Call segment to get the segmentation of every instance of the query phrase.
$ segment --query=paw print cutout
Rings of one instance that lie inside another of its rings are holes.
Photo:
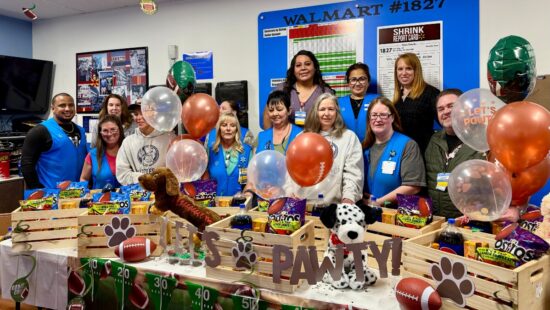
[[[466,297],[472,296],[475,290],[475,285],[468,277],[466,266],[461,262],[452,262],[448,257],[442,257],[439,264],[432,264],[431,271],[432,276],[436,283],[436,290],[442,298],[449,298],[459,306],[462,307],[466,307]]]
[[[135,236],[136,232],[135,227],[131,225],[130,219],[127,217],[113,217],[110,224],[105,225],[104,230],[105,234],[108,238],[108,246],[113,247],[117,246],[124,241]]]
[[[253,250],[252,237],[244,236],[244,231],[241,231],[241,237],[236,240],[237,244],[232,248],[232,255],[236,262],[236,267],[239,269],[250,269],[254,266],[257,261],[257,254]]]

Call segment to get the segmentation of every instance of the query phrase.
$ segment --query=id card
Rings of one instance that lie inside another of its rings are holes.
[[[437,176],[436,190],[443,191],[443,192],[447,190],[450,173],[438,173]]]
[[[305,123],[306,116],[306,112],[304,111],[296,111],[295,114],[295,124],[298,125],[304,125]]]
[[[239,169],[238,182],[238,183],[242,185],[247,183],[247,168],[237,168]]]
[[[384,174],[388,174],[390,175],[394,173],[396,166],[396,162],[392,161],[383,161],[382,166],[382,173]]]

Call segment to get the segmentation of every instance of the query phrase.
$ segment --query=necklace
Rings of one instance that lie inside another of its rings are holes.
[[[66,133],[68,134],[72,134],[74,131],[74,125],[71,121],[70,125],[71,123],[71,129],[72,130],[68,131],[60,125],[61,129]]]
[[[283,136],[282,137],[282,141],[278,144],[276,145],[284,144],[284,143],[290,132],[291,126],[289,122],[287,125],[287,127]],[[282,136],[280,135],[276,138],[280,138]],[[274,139],[275,141],[275,136],[273,137]],[[274,144],[276,144],[275,142]]]
[[[225,164],[227,168],[231,162],[231,158],[233,151],[233,146],[226,150],[227,149],[222,150],[224,151],[224,154]]]

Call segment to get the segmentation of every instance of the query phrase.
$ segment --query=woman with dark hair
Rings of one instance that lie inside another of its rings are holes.
[[[439,93],[438,89],[425,82],[422,71],[422,66],[416,54],[412,53],[406,53],[401,55],[396,59],[394,69],[394,91],[393,102],[401,118],[403,127],[403,133],[417,142],[423,154],[434,131],[434,123],[436,119],[435,99]]]
[[[376,202],[382,205],[386,202],[395,203],[397,194],[415,194],[419,192],[422,186],[426,186],[424,163],[418,144],[407,136],[401,133],[401,123],[399,114],[390,100],[385,97],[379,96],[369,104],[367,120],[368,124],[366,137],[363,143],[365,166],[365,184],[364,191],[367,195],[376,197]]]
[[[358,62],[352,65],[346,70],[346,80],[350,89],[350,95],[339,98],[339,103],[343,119],[347,128],[354,132],[358,137],[360,141],[363,141],[365,137],[366,127],[366,114],[370,101],[378,96],[375,94],[367,94],[367,92],[371,78],[369,68],[366,64]]]
[[[322,78],[319,62],[316,57],[312,52],[305,50],[301,50],[295,54],[286,73],[286,80],[277,86],[277,90],[283,90],[290,98],[291,106],[290,122],[303,126],[305,122],[306,115],[310,111],[318,96],[324,93],[334,93],[328,84]]]
[[[97,118],[101,119],[108,115],[113,115],[119,117],[121,121],[124,131],[124,137],[134,133],[135,129],[137,126],[133,119],[132,115],[129,110],[125,98],[117,94],[110,94],[105,97],[103,102],[102,107]],[[91,144],[92,147],[96,147],[97,127],[93,127],[91,130],[92,139]]]
[[[90,188],[100,189],[109,184],[115,188],[120,187],[120,183],[116,180],[116,156],[124,138],[124,133],[122,124],[119,117],[112,115],[107,115],[99,121],[97,136],[96,138],[98,142],[95,148],[92,148],[86,157],[79,181],[90,181]]]
[[[239,122],[236,116],[232,113],[225,113],[220,115],[216,128],[216,135],[212,144],[208,150],[209,157],[208,166],[208,172],[211,178],[217,181],[217,196],[232,196],[241,190],[246,183],[246,172],[250,156],[251,150],[250,146],[243,144],[240,138],[241,135]]]
[[[220,116],[226,113],[230,113],[234,115],[239,119],[239,108],[237,102],[233,100],[224,100],[219,106],[220,112]],[[250,146],[252,146],[254,142],[254,137],[253,133],[244,127],[240,127],[240,141]],[[216,132],[218,131],[214,127],[205,138],[205,148],[211,148],[214,143],[216,139]]]
[[[254,153],[258,153],[264,150],[275,150],[283,154],[286,154],[286,150],[291,142],[301,130],[301,128],[289,122],[290,110],[290,100],[288,95],[283,91],[279,90],[275,90],[268,97],[265,109],[272,125],[272,127],[259,133],[255,148]]]
[[[331,94],[326,93],[319,96],[307,117],[304,132],[311,132],[321,134],[331,145],[333,152],[333,162],[331,170],[325,179],[315,186],[324,196],[325,202],[329,203],[345,203],[352,204],[361,199],[362,195],[363,177],[363,159],[362,155],[361,144],[356,135],[351,131],[346,128],[340,110],[337,97]]]

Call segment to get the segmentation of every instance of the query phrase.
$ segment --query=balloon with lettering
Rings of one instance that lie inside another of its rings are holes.
[[[512,172],[520,172],[539,163],[548,156],[550,149],[550,112],[542,106],[531,102],[523,101],[511,103],[507,105],[496,113],[489,123],[487,130],[487,138],[491,151],[501,164],[508,170]]]
[[[487,161],[475,159],[467,161],[460,164],[450,173],[448,190],[450,197],[454,205],[464,214],[473,220],[486,221],[492,221],[498,219],[508,208],[512,199],[512,189],[510,181],[505,171],[493,163]]]
[[[286,163],[289,174],[296,183],[303,187],[308,187],[319,183],[324,180],[331,170],[333,162],[333,151],[330,143],[324,137],[317,133],[307,132],[299,135],[292,141],[288,147],[286,154]]]
[[[169,148],[166,157],[166,167],[170,169],[178,179],[180,183],[187,182],[191,182],[200,179],[207,167],[208,159],[204,146],[195,140],[185,139],[176,142]]]
[[[186,100],[183,106],[181,116],[184,126],[189,134],[195,138],[200,138],[209,133],[211,129],[215,127],[219,117],[219,107],[214,99],[210,95],[200,93],[193,95]]]
[[[487,77],[491,91],[506,103],[524,100],[534,88],[536,80],[536,64],[534,51],[530,43],[525,39],[518,36],[511,35],[500,39],[490,51],[487,66]]]
[[[459,97],[453,106],[451,114],[451,121],[453,130],[460,140],[475,150],[482,152],[488,151],[489,147],[486,136],[486,132],[487,126],[494,113],[505,105],[502,101],[492,94],[489,90],[483,89],[473,89],[466,92]]]
[[[196,77],[195,72],[193,68],[188,62],[180,60],[174,63],[170,69],[167,76],[166,81],[166,86],[175,92],[180,98],[183,103],[186,99],[194,93],[196,82]]]
[[[247,170],[248,180],[256,191],[263,199],[280,197],[284,195],[283,188],[287,178],[287,173],[285,161],[285,156],[278,152],[273,150],[268,150],[257,153],[251,160]]]
[[[142,114],[148,124],[160,131],[171,131],[180,121],[180,117],[182,109],[181,100],[167,87],[160,86],[151,89],[146,92],[142,98],[141,107]]]

